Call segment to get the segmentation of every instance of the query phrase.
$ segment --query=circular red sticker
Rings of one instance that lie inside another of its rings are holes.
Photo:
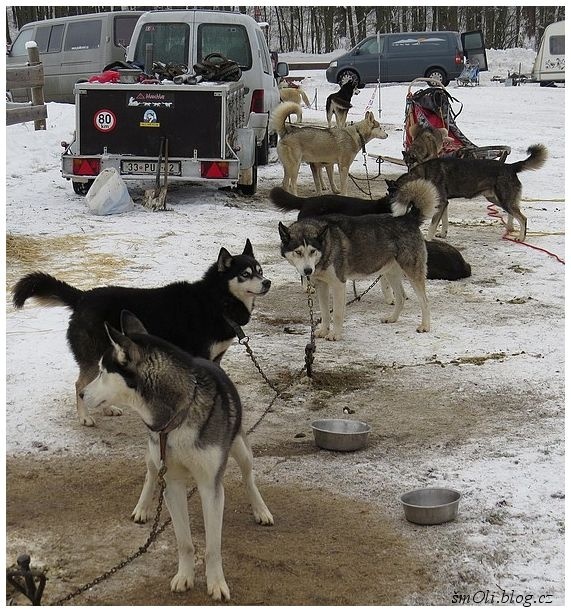
[[[115,114],[111,111],[107,109],[102,109],[95,113],[93,122],[96,129],[102,132],[110,132],[116,127],[117,121]]]

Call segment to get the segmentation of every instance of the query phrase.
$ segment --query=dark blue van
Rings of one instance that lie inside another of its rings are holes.
[[[362,41],[347,53],[332,61],[326,71],[327,81],[333,83],[339,83],[349,77],[360,85],[379,82],[407,82],[420,77],[434,78],[446,85],[459,76],[464,67],[464,59],[478,59],[480,71],[487,70],[485,47],[481,31],[469,32],[461,34],[453,31],[435,31],[433,32],[410,32],[372,35]]]

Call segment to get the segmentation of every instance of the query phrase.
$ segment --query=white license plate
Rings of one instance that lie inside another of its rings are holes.
[[[142,175],[155,175],[157,171],[157,162],[145,160],[130,160],[126,161],[121,161],[121,174]],[[168,174],[172,176],[181,176],[181,164],[178,160],[174,162],[168,162]],[[164,174],[165,167],[164,163],[161,163],[160,173]]]

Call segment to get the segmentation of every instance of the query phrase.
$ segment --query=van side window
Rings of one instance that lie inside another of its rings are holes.
[[[66,51],[95,49],[99,48],[100,44],[102,24],[102,20],[88,20],[69,23],[66,35],[64,50]]]
[[[38,26],[36,34],[36,42],[41,53],[52,53],[61,51],[62,42],[65,25],[63,24],[52,26]]]
[[[551,55],[565,55],[565,35],[558,35],[556,36],[551,36],[549,39],[549,51]]]
[[[246,28],[241,25],[213,24],[200,24],[198,28],[197,55],[199,62],[211,53],[221,53],[226,57],[238,63],[242,69],[247,70],[252,67],[252,58],[248,35]]]
[[[21,31],[14,42],[11,47],[10,54],[12,56],[27,56],[27,51],[25,46],[27,42],[33,40],[34,30],[33,28],[28,28]]]
[[[256,35],[261,53],[261,57],[263,70],[266,74],[271,74],[273,73],[270,59],[266,41],[264,35],[260,30],[256,30]]]
[[[437,50],[445,52],[448,48],[448,40],[437,35],[428,34],[419,37],[415,36],[406,35],[396,38],[391,41],[391,50],[394,53],[409,54],[413,53],[417,54],[429,51],[433,51]]]
[[[360,54],[377,54],[379,53],[377,41],[376,37],[365,41],[358,49],[359,49]],[[382,38],[381,40],[381,47],[382,45]]]
[[[134,28],[138,20],[138,15],[128,15],[124,16],[117,16],[114,21],[114,45],[118,47],[126,47],[129,45]]]
[[[143,26],[139,35],[134,55],[134,62],[140,66],[144,66],[145,62],[145,54],[146,44],[153,44],[153,60],[171,64],[179,64],[188,65],[189,57],[189,45],[190,29],[188,25],[184,23],[168,23],[148,23]]]

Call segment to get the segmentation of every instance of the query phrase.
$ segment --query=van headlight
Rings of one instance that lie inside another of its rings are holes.
[[[332,68],[337,67],[338,62],[336,61],[338,60],[333,60],[335,61],[330,62],[329,67]]]

